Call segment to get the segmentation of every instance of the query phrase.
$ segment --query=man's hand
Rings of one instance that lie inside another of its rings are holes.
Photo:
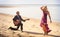
[[[16,20],[18,22],[21,20]]]

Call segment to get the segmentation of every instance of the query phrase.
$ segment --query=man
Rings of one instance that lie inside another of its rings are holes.
[[[14,25],[18,27],[16,28],[9,27],[11,28],[8,29],[14,30],[18,30],[21,25],[21,30],[23,33],[23,25],[21,21],[25,22],[25,21],[30,19],[23,20],[21,16],[19,14],[19,10],[18,12],[17,10],[16,15],[13,19]]]

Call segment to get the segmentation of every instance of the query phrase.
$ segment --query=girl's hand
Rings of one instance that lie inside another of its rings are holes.
[[[52,23],[51,19],[50,22],[51,23]]]

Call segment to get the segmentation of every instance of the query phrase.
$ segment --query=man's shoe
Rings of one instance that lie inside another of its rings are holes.
[[[13,28],[11,27],[7,28],[9,29]]]

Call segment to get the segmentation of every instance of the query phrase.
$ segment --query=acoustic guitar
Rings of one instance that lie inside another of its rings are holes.
[[[15,24],[13,25],[18,26],[19,23],[21,23],[21,20],[16,19],[18,20],[12,22]],[[27,20],[31,20],[29,19],[25,19],[25,21]]]

